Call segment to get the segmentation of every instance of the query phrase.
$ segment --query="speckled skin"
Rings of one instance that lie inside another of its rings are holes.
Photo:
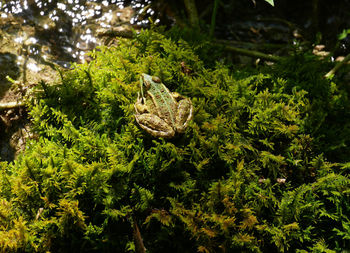
[[[140,79],[141,87],[141,97],[139,93],[137,101],[134,105],[135,111],[135,118],[140,127],[155,137],[171,138],[177,133],[182,133],[187,128],[188,122],[192,119],[193,107],[190,100],[177,93],[169,91],[166,86],[162,83],[158,77],[151,76],[146,74],[142,74]]]

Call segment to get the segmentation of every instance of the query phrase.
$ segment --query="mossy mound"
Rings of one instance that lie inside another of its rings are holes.
[[[304,128],[309,101],[303,90],[286,90],[286,80],[261,74],[238,78],[245,75],[231,70],[221,64],[205,69],[204,64],[187,43],[181,40],[173,41],[156,32],[149,30],[141,32],[134,40],[121,40],[118,46],[95,51],[89,64],[76,65],[73,70],[62,74],[62,82],[51,85],[42,83],[36,87],[36,97],[28,101],[34,129],[39,136],[13,164],[2,163],[0,181],[0,247],[2,251],[105,252],[123,252],[134,251],[140,247],[141,239],[149,252],[230,252],[315,251],[338,250],[350,247],[349,195],[350,181],[346,174],[347,168],[326,162],[322,155],[314,152],[313,141]],[[153,138],[137,126],[133,114],[141,72],[158,76],[169,89],[191,98],[194,108],[194,117],[185,133],[170,140]]]

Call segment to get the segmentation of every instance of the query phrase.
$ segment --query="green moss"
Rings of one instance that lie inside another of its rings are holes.
[[[324,74],[328,72],[332,67],[331,61],[322,60],[318,57],[308,52],[304,53],[299,52],[294,55],[283,60],[267,71],[272,72],[275,77],[286,79],[286,92],[291,95],[292,89],[303,90],[307,92],[306,96],[309,100],[309,104],[305,111],[305,117],[303,125],[304,131],[311,134],[314,140],[315,150],[320,153],[325,153],[328,159],[335,162],[345,162],[349,160],[350,154],[350,108],[349,97],[350,89],[348,83],[344,77],[339,73],[340,78],[333,80],[324,79]],[[347,67],[344,71],[348,71]]]
[[[313,148],[314,140],[305,129],[306,112],[311,106],[305,90],[288,87],[284,79],[262,74],[239,78],[233,76],[247,76],[235,73],[220,63],[209,69],[185,41],[169,39],[153,30],[142,31],[134,40],[121,40],[117,47],[99,49],[92,53],[93,62],[75,66],[73,70],[62,73],[62,82],[52,84],[42,83],[36,87],[36,96],[28,102],[34,129],[39,136],[13,164],[1,163],[0,186],[0,247],[2,251],[119,252],[135,251],[135,241],[133,237],[135,223],[139,227],[145,246],[150,252],[178,251],[189,252],[252,251],[261,252],[311,250],[349,248],[349,192],[350,180],[338,165],[329,163]],[[141,72],[159,76],[171,91],[176,91],[192,99],[194,116],[185,133],[170,140],[154,139],[135,124],[133,104],[136,100]],[[193,71],[189,74],[183,73],[181,67],[182,61]]]

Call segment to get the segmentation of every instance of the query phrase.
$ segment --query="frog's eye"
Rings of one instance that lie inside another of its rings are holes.
[[[153,76],[152,79],[153,82],[160,83],[161,81],[159,77]]]

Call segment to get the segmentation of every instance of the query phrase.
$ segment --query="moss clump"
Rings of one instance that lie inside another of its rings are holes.
[[[181,40],[173,41],[156,32],[150,30],[141,32],[134,40],[122,40],[116,48],[101,48],[93,53],[93,60],[88,64],[76,65],[73,70],[62,74],[62,82],[51,85],[43,83],[36,87],[36,97],[29,101],[33,127],[39,138],[31,143],[25,153],[12,164],[2,163],[0,179],[0,246],[2,251],[119,252],[134,251],[139,242],[135,227],[139,228],[145,247],[151,252],[190,252],[251,251],[262,252],[308,250],[319,251],[333,249],[349,248],[349,192],[350,180],[340,167],[329,163],[313,150],[313,140],[303,127],[309,102],[303,90],[287,89],[285,80],[262,74],[253,75],[247,78],[235,78],[236,74],[223,65],[207,68],[187,43]],[[171,91],[177,91],[191,99],[194,107],[194,117],[185,133],[171,140],[153,138],[139,128],[134,120],[133,107],[139,88],[139,77],[142,72],[159,76]],[[183,61],[191,71],[189,75],[180,69]]]
[[[306,112],[304,123],[305,132],[310,133],[314,140],[315,150],[320,153],[324,153],[329,160],[336,162],[344,162],[349,161],[350,153],[350,106],[349,99],[350,89],[347,81],[342,81],[348,79],[343,75],[338,72],[339,80],[331,81],[324,78],[324,74],[331,68],[331,62],[326,60],[320,60],[319,57],[307,52],[298,52],[293,56],[285,59],[277,64],[272,69],[266,70],[273,73],[271,75],[277,76],[286,80],[286,91],[290,94],[293,89],[306,91],[309,102]],[[349,69],[345,67],[345,72],[348,73]]]

